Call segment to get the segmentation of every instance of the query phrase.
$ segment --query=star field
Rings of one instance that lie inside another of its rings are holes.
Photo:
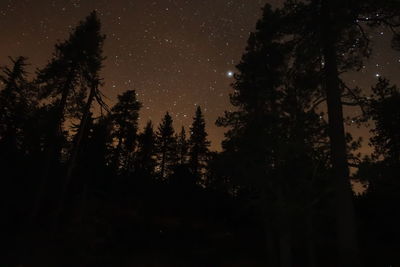
[[[245,48],[247,39],[261,15],[261,9],[268,0],[160,0],[156,1],[142,0],[97,0],[0,0],[0,65],[9,64],[7,57],[23,55],[28,57],[31,64],[30,72],[44,65],[50,57],[56,42],[67,38],[70,31],[93,10],[97,10],[103,25],[103,31],[107,36],[103,54],[107,56],[103,73],[105,84],[103,91],[108,98],[107,102],[111,104],[115,101],[117,95],[128,89],[135,89],[143,106],[141,113],[141,125],[151,118],[156,125],[167,110],[173,116],[176,130],[182,125],[190,126],[196,105],[203,108],[207,121],[207,129],[214,149],[218,149],[224,130],[214,125],[215,120],[231,107],[229,103],[230,85],[237,64]],[[359,74],[346,74],[346,81],[351,85],[357,85],[366,90],[376,81],[378,76],[386,76],[394,82],[400,82],[397,73],[400,66],[400,55],[391,50],[388,44],[389,32],[379,30],[371,33],[373,45],[377,44],[374,54]],[[350,128],[357,135],[367,136],[368,129]],[[274,5],[279,4],[280,0],[268,1]],[[351,115],[359,111],[352,109],[347,112]]]

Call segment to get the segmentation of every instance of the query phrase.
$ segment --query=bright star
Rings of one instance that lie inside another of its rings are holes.
[[[232,71],[228,71],[226,74],[228,78],[232,78],[234,76],[234,72]]]

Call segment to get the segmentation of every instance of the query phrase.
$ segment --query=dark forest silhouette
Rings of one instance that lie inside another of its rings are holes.
[[[222,152],[210,152],[204,115],[200,106],[194,111],[191,128],[175,129],[172,116],[167,111],[158,126],[149,121],[142,130],[139,126],[140,103],[134,90],[123,91],[111,108],[103,100],[104,82],[100,75],[105,56],[102,49],[105,39],[96,12],[92,13],[76,27],[67,40],[58,43],[48,64],[31,75],[27,74],[28,59],[24,57],[12,58],[9,66],[0,70],[0,148],[1,194],[3,206],[2,234],[6,255],[0,263],[5,266],[267,266],[275,267],[314,266],[400,266],[400,176],[400,88],[381,77],[368,96],[357,87],[351,88],[341,79],[341,74],[360,70],[363,63],[374,52],[367,33],[368,28],[387,27],[393,32],[392,49],[400,51],[400,36],[396,31],[400,23],[400,2],[395,0],[379,1],[335,1],[311,0],[307,1],[287,1],[282,8],[274,9],[267,4],[237,68],[230,100],[235,109],[218,118],[217,125],[227,129]],[[372,156],[362,157],[356,153],[362,143],[345,132],[346,119],[343,114],[344,105],[359,106],[363,115],[353,119],[363,128],[367,122],[372,126],[370,144],[374,150]],[[351,181],[365,184],[365,191],[358,195],[352,191]],[[349,166],[356,170],[350,174]]]

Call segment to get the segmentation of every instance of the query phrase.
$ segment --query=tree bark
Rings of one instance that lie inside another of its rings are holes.
[[[323,25],[322,29],[323,53],[325,64],[325,83],[327,98],[329,125],[329,132],[331,151],[331,158],[333,173],[333,182],[335,193],[336,224],[338,248],[338,266],[343,267],[353,267],[360,266],[356,233],[355,210],[354,212],[353,195],[351,185],[349,178],[349,172],[347,160],[346,144],[342,104],[341,103],[341,92],[339,79],[336,47],[335,46],[337,33],[333,28],[334,22],[333,13],[331,10],[331,0],[324,0],[322,8],[322,15]]]

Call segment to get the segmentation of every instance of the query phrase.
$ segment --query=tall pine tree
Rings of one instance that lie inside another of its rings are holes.
[[[349,172],[347,160],[348,154],[346,147],[346,136],[344,127],[343,108],[343,91],[349,91],[350,96],[355,94],[341,79],[339,73],[360,69],[364,58],[370,54],[369,43],[369,38],[365,31],[365,27],[385,25],[392,28],[398,26],[399,14],[398,9],[400,5],[400,1],[367,1],[357,0],[353,1],[339,0],[302,0],[298,1],[285,1],[285,12],[287,16],[288,28],[288,35],[295,38],[297,56],[306,58],[308,63],[319,61],[323,67],[321,71],[321,87],[326,98],[329,121],[329,134],[331,150],[332,178],[332,184],[335,190],[335,199],[337,235],[338,262],[339,266],[361,266],[356,235],[356,228],[352,189],[349,178]],[[355,103],[359,102],[356,96]]]
[[[138,140],[138,147],[136,156],[135,161],[135,173],[143,176],[150,177],[154,175],[156,164],[156,137],[153,129],[153,125],[150,120],[146,125],[143,132],[139,135]]]
[[[187,137],[186,136],[186,132],[184,126],[182,126],[181,131],[180,133],[176,135],[177,144],[177,148],[178,158],[180,165],[184,165],[187,163],[188,151],[189,150]]]
[[[86,67],[83,74],[85,85],[89,93],[85,104],[82,109],[79,127],[76,136],[75,135],[71,154],[68,163],[63,191],[66,192],[67,189],[72,177],[71,177],[76,164],[76,160],[81,146],[82,141],[88,133],[87,129],[87,125],[90,119],[92,106],[94,99],[98,102],[102,108],[106,106],[102,99],[102,94],[100,91],[101,82],[100,73],[102,66],[102,62],[104,58],[102,54],[102,49],[105,36],[101,35],[101,24],[97,16],[96,12],[92,12],[86,19],[86,25],[87,41],[91,41],[91,50],[86,51],[85,55],[86,57]]]
[[[169,175],[172,173],[173,166],[177,164],[176,143],[176,139],[174,135],[173,121],[171,116],[167,112],[163,118],[159,126],[156,134],[157,146],[157,154],[158,160],[159,174],[161,179],[165,179]]]
[[[102,45],[105,37],[100,34],[100,24],[96,12],[92,12],[84,21],[80,22],[74,31],[70,34],[69,39],[56,45],[53,57],[46,67],[38,71],[36,82],[41,90],[41,97],[47,102],[51,102],[54,110],[50,119],[51,125],[49,131],[49,138],[47,142],[45,162],[37,198],[33,212],[33,217],[37,214],[41,200],[45,191],[45,187],[46,181],[52,167],[58,163],[57,161],[60,157],[62,130],[63,124],[69,115],[73,117],[81,117],[81,122],[80,133],[84,133],[84,129],[87,120],[93,98],[100,96],[98,89],[100,83],[99,72],[101,68],[102,56]],[[79,144],[77,143],[83,137],[78,135],[75,141],[75,144],[69,164],[67,177],[62,190],[66,193],[69,182]],[[91,93],[85,106],[84,101],[87,96],[88,90]],[[65,193],[62,193],[62,198]]]
[[[190,129],[189,148],[189,164],[190,168],[194,175],[198,176],[198,179],[204,173],[204,169],[206,165],[208,159],[210,142],[207,139],[207,135],[205,127],[205,122],[200,105],[196,110],[195,116],[193,119],[192,125]]]
[[[24,154],[30,151],[24,151],[28,145],[26,141],[28,133],[26,128],[30,124],[29,120],[34,114],[34,112],[37,107],[37,96],[33,86],[27,81],[27,73],[25,69],[27,65],[26,61],[27,59],[23,57],[19,57],[15,59],[10,58],[13,64],[12,68],[4,67],[0,76],[0,80],[3,85],[0,92],[0,142],[2,145],[2,152],[8,153],[8,157],[14,154],[12,151],[20,151]]]
[[[273,10],[268,4],[264,9],[263,19],[258,22],[256,32],[251,34],[246,51],[237,67],[239,73],[235,75],[234,92],[231,96],[231,102],[237,109],[232,112],[226,112],[225,117],[218,119],[218,124],[230,128],[223,143],[224,150],[222,154],[229,166],[225,175],[238,186],[237,194],[250,194],[256,197],[260,212],[264,219],[267,243],[269,264],[273,266],[292,266],[294,240],[301,238],[293,230],[295,221],[307,224],[306,219],[312,221],[310,208],[315,200],[322,197],[316,188],[315,180],[323,175],[319,174],[327,165],[324,156],[326,148],[320,145],[326,141],[325,130],[326,125],[313,107],[313,103],[318,100],[318,73],[306,64],[303,59],[293,57],[294,42],[284,34],[285,18],[282,10]],[[312,252],[312,242],[308,242],[306,247]],[[314,259],[310,256],[307,262],[311,267]]]
[[[366,266],[376,266],[380,265],[395,266],[400,264],[400,261],[397,255],[398,245],[397,241],[400,237],[400,232],[398,226],[400,223],[400,213],[398,207],[400,204],[400,160],[399,156],[400,142],[400,135],[399,131],[400,123],[400,114],[399,110],[400,100],[400,89],[395,85],[391,85],[388,80],[380,78],[378,82],[372,89],[372,93],[367,102],[367,110],[366,114],[372,122],[370,132],[371,133],[370,144],[374,150],[373,151],[372,157],[366,157],[360,165],[356,176],[365,186],[365,191],[362,195],[358,197],[357,206],[358,216],[361,221],[360,225],[361,237],[363,241],[363,257],[367,263]]]
[[[114,166],[118,169],[125,171],[132,171],[134,158],[133,157],[137,144],[139,111],[142,105],[137,99],[135,90],[129,90],[118,96],[118,103],[111,109],[111,114],[114,124],[113,136],[116,143],[114,158]]]

